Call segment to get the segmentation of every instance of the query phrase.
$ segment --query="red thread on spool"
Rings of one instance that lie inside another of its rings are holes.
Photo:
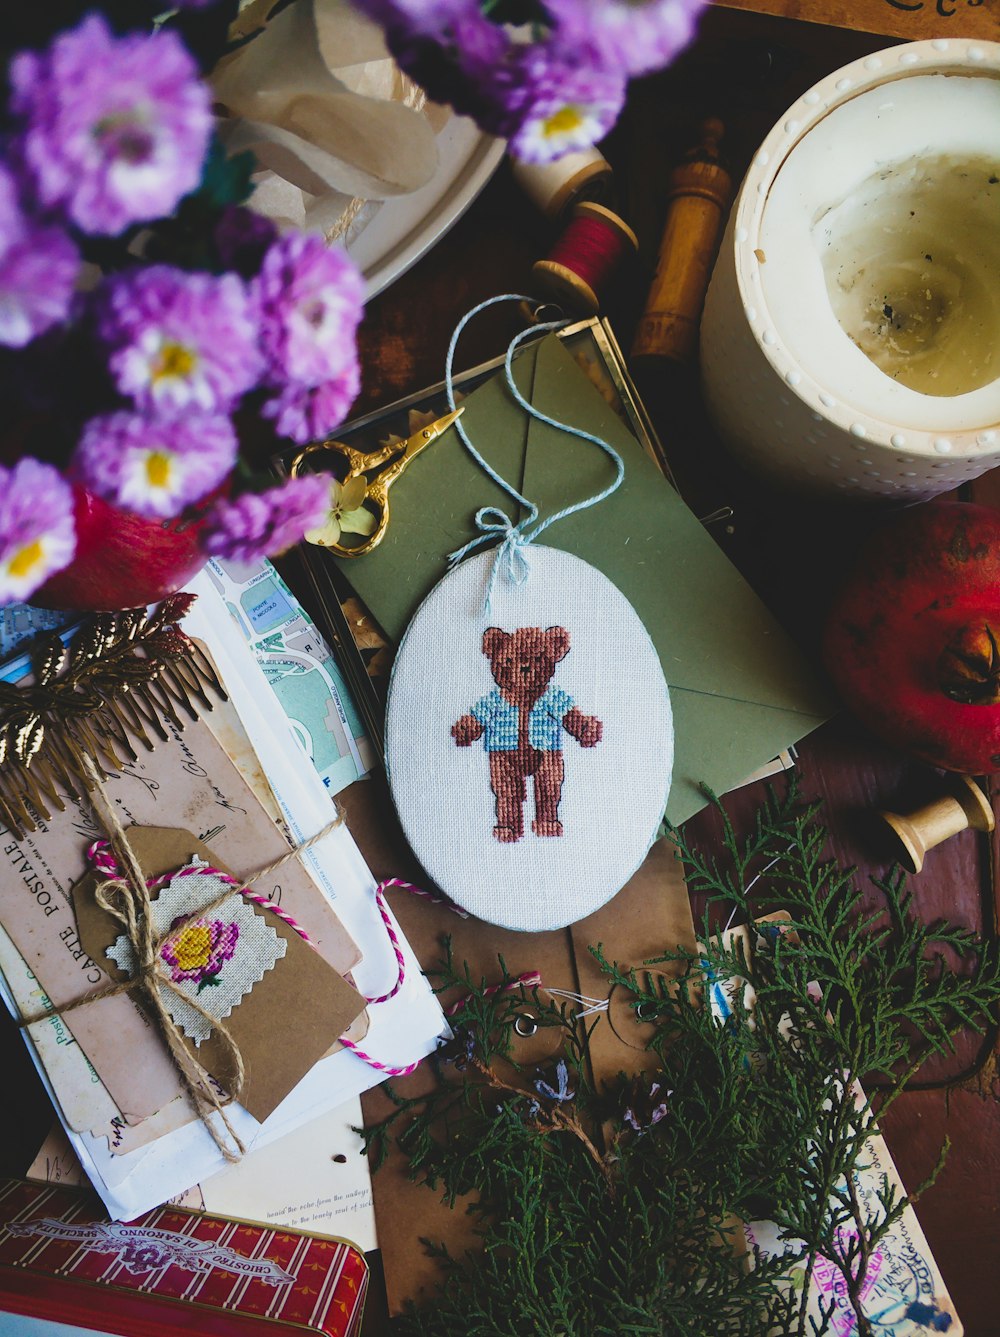
[[[540,288],[565,306],[591,315],[599,313],[602,298],[611,277],[628,254],[634,254],[638,248],[637,238],[625,222],[607,207],[586,200],[576,205],[568,225],[548,256],[534,264],[532,271]]]

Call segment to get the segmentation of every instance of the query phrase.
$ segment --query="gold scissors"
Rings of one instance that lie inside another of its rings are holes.
[[[453,424],[464,411],[464,406],[421,428],[407,439],[394,441],[375,451],[365,452],[333,439],[311,444],[298,453],[291,464],[290,472],[293,477],[300,475],[306,458],[317,452],[331,451],[346,458],[348,471],[334,488],[332,508],[327,523],[318,529],[307,532],[306,540],[345,558],[359,557],[372,551],[383,539],[390,519],[388,490],[414,458]],[[364,539],[361,543],[349,546],[340,541],[344,532],[360,534]],[[393,461],[387,468],[381,469],[388,461]]]

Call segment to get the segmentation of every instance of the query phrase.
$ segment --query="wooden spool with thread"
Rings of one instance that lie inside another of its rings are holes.
[[[535,263],[532,271],[539,289],[567,310],[588,315],[598,314],[612,277],[626,258],[638,251],[638,241],[632,229],[613,211],[598,203],[583,200],[574,207],[568,225],[547,257]]]
[[[944,796],[906,816],[883,810],[880,814],[901,842],[905,855],[905,862],[913,873],[920,873],[924,858],[929,850],[959,832],[970,828],[982,832],[992,832],[995,826],[995,816],[989,800],[977,784],[968,776],[958,776],[953,794]]]
[[[571,213],[573,206],[586,200],[608,205],[613,204],[614,186],[612,167],[596,148],[566,154],[552,163],[530,164],[514,159],[511,164],[513,178],[538,209],[553,223],[560,224]]]

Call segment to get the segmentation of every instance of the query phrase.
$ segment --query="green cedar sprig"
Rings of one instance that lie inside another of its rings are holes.
[[[544,1337],[613,1337],[664,1333],[684,1337],[817,1337],[831,1329],[832,1301],[814,1318],[806,1306],[817,1258],[840,1269],[863,1337],[873,1331],[861,1300],[869,1261],[908,1204],[882,1176],[872,1211],[861,1203],[856,1187],[876,1118],[895,1100],[928,1054],[948,1051],[959,1027],[984,1028],[1000,999],[1000,963],[995,950],[964,930],[918,919],[899,871],[875,883],[876,903],[827,854],[815,806],[801,805],[793,784],[782,797],[771,792],[746,836],[739,836],[724,813],[721,847],[707,856],[674,831],[690,888],[708,901],[697,952],[670,950],[647,965],[669,965],[679,978],[623,967],[595,946],[594,955],[643,1020],[655,1019],[652,1073],[595,1086],[588,1077],[587,1044],[592,1027],[539,988],[518,987],[500,961],[501,993],[447,956],[438,975],[439,988],[460,988],[466,1000],[452,1019],[457,1038],[436,1059],[438,1082],[430,1097],[414,1101],[394,1092],[395,1113],[365,1136],[377,1154],[396,1136],[413,1174],[454,1205],[460,1195],[473,1194],[474,1247],[459,1258],[426,1241],[441,1261],[444,1281],[434,1303],[399,1320],[401,1332],[433,1337],[532,1333]],[[517,1062],[512,1025],[524,1011],[563,1034],[563,1059],[542,1072]],[[788,1252],[780,1260],[745,1251],[741,1221],[776,1222]],[[748,926],[751,951],[724,942],[714,930],[720,905]],[[714,981],[743,981],[729,993],[730,1016],[722,1025],[706,1001]],[[787,916],[781,928],[763,917],[780,908]],[[858,1099],[860,1080],[873,1094]]]

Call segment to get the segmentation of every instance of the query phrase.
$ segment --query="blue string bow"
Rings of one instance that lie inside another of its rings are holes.
[[[624,474],[624,464],[618,452],[598,435],[546,415],[523,396],[514,381],[512,365],[516,350],[527,339],[562,328],[570,322],[563,320],[533,325],[515,336],[508,346],[504,363],[506,385],[515,400],[532,418],[599,446],[616,465],[616,478],[600,492],[564,508],[536,524],[539,515],[538,506],[522,495],[489,464],[475,447],[459,418],[454,425],[465,447],[480,466],[527,514],[517,524],[498,506],[481,507],[474,519],[480,534],[449,555],[449,565],[454,566],[471,552],[490,543],[501,535],[487,585],[483,609],[488,615],[495,582],[502,569],[513,585],[523,585],[531,573],[526,548],[550,525],[574,513],[596,505],[612,494],[621,484]],[[507,301],[530,302],[530,298],[517,294],[504,294],[483,301],[464,315],[453,332],[446,355],[445,388],[449,410],[455,411],[453,365],[457,343],[466,326],[475,316],[491,306]]]

